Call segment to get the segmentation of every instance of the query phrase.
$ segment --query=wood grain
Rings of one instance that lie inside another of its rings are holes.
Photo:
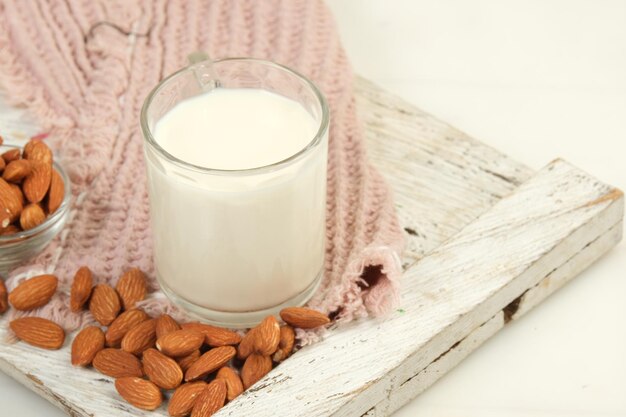
[[[393,187],[400,216],[408,237],[408,248],[404,255],[405,274],[402,293],[402,308],[384,319],[365,320],[332,330],[327,340],[301,350],[216,415],[221,416],[387,416],[431,384],[507,323],[519,317],[582,270],[622,238],[623,195],[564,162],[556,161],[537,173],[359,78],[356,83],[359,112],[364,123],[370,155]],[[73,416],[166,416],[165,407],[151,413],[138,410],[120,400],[110,379],[93,371],[70,367],[69,338],[64,349],[55,352],[43,351],[20,343],[0,346],[0,368]],[[0,322],[0,341],[6,337],[6,323]]]

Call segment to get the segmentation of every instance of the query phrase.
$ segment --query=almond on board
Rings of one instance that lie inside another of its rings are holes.
[[[182,326],[183,329],[190,329],[198,331],[205,335],[205,343],[212,347],[217,347],[229,345],[236,345],[241,342],[241,336],[237,333],[227,329],[206,324],[197,322],[192,322],[188,323],[184,323]]]
[[[128,331],[122,339],[121,344],[121,349],[130,353],[137,355],[139,355],[148,349],[154,346],[156,341],[156,319],[149,319],[136,325]]]
[[[273,360],[278,363],[283,361],[289,357],[292,353],[295,342],[295,334],[294,330],[291,326],[287,325],[283,325],[280,329],[280,340],[279,345],[277,350],[273,356]]]
[[[175,389],[181,384],[183,377],[183,372],[176,361],[164,355],[153,347],[143,352],[142,361],[144,371],[149,380],[159,387],[166,390]]]
[[[207,386],[207,383],[203,381],[192,382],[186,383],[177,388],[170,399],[168,407],[168,412],[171,417],[187,417],[191,412],[197,397],[202,393]]]
[[[220,369],[217,373],[216,378],[218,379],[222,379],[225,381],[227,389],[227,397],[228,401],[232,401],[234,399],[243,392],[243,384],[240,377],[235,370],[230,367],[226,366]]]
[[[115,380],[115,387],[119,394],[129,403],[138,408],[150,411],[154,410],[161,405],[163,398],[160,389],[152,382],[136,377],[123,377]]]
[[[327,315],[315,310],[303,307],[289,307],[280,311],[280,315],[283,320],[286,323],[294,327],[304,329],[311,329],[326,325],[331,322]]]
[[[159,350],[168,356],[173,357],[180,357],[188,355],[201,347],[205,340],[203,334],[194,330],[188,329],[181,329],[167,334],[156,341],[156,345]]]
[[[219,409],[223,407],[226,399],[227,392],[225,382],[219,379],[215,379],[208,384],[208,385],[198,396],[193,407],[191,417],[209,417],[216,413]]]
[[[220,347],[214,348],[203,354],[185,373],[185,381],[189,381],[201,379],[220,368],[230,361],[235,356],[236,352],[235,348],[231,346]]]
[[[243,385],[246,390],[262,378],[272,370],[272,361],[268,356],[264,356],[257,353],[252,353],[246,360],[242,368],[241,377]]]
[[[103,374],[115,378],[130,376],[134,376],[139,377],[143,376],[142,366],[141,363],[137,357],[127,352],[118,349],[106,348],[99,351],[94,358],[92,362],[93,367]]]
[[[45,274],[30,278],[22,282],[10,292],[8,299],[10,303],[15,309],[23,311],[31,310],[46,305],[50,300],[56,291],[58,283],[57,277],[49,274]]]
[[[273,316],[267,316],[260,324],[256,326],[255,335],[253,339],[254,349],[256,352],[264,356],[270,356],[277,350],[280,339],[280,327],[275,317]]]
[[[97,326],[88,326],[83,329],[77,334],[72,343],[71,352],[71,363],[75,366],[86,366],[90,365],[97,353],[104,348],[105,340],[104,332]]]
[[[22,317],[14,320],[10,322],[10,328],[20,340],[37,347],[53,350],[60,349],[63,345],[65,338],[65,332],[59,325],[47,319],[36,317]]]
[[[139,309],[131,309],[120,314],[111,324],[105,333],[106,345],[109,347],[118,347],[126,334],[126,333],[137,325],[149,319],[149,316],[143,311]]]
[[[86,303],[91,295],[93,284],[93,279],[91,270],[86,266],[81,266],[75,274],[71,288],[70,297],[70,307],[71,311],[76,312],[80,311]]]
[[[118,315],[121,309],[121,304],[117,292],[110,286],[106,284],[99,284],[94,287],[91,295],[91,299],[89,305],[89,310],[94,317],[101,325],[106,326],[110,325]]]
[[[119,279],[116,285],[116,289],[122,301],[123,309],[129,309],[134,308],[136,303],[143,300],[146,294],[146,280],[145,275],[139,268],[133,268],[126,271]]]

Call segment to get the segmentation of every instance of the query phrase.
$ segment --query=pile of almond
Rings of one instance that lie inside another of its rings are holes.
[[[63,201],[65,189],[63,180],[60,174],[53,166],[53,156],[51,151],[45,143],[38,139],[33,139],[25,145],[23,151],[18,148],[11,149],[3,153],[0,158],[0,235],[9,235],[24,230],[32,229],[45,221],[47,217],[58,209]],[[3,140],[0,136],[0,146]]]
[[[281,325],[274,316],[268,316],[259,324],[242,335],[227,329],[197,322],[179,323],[167,314],[153,318],[135,305],[146,296],[146,281],[144,273],[137,268],[129,270],[122,275],[114,288],[106,284],[93,285],[92,273],[86,266],[77,271],[71,288],[70,305],[71,311],[78,312],[87,307],[100,326],[86,326],[75,336],[71,349],[71,363],[76,366],[91,366],[103,374],[115,378],[115,386],[119,394],[133,406],[151,411],[161,406],[165,392],[174,390],[169,397],[168,412],[173,417],[209,417],[254,384],[293,353],[295,341],[294,328],[310,329],[327,325],[331,320],[321,312],[301,307],[292,307],[281,310],[280,315],[285,324]],[[7,310],[9,302],[14,309],[28,311],[47,304],[56,291],[58,280],[52,275],[40,275],[22,282],[8,294],[0,278],[0,314]],[[59,325],[49,320],[35,317],[14,319],[9,325],[18,338],[32,345],[48,349],[59,349],[64,345],[65,333]]]

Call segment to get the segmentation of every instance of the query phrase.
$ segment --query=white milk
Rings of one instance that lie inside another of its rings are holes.
[[[323,269],[325,230],[325,201],[327,136],[322,144],[293,163],[260,173],[210,173],[185,169],[147,154],[155,263],[159,280],[166,291],[187,303],[217,312],[242,312],[263,310],[287,302],[315,284]],[[176,158],[200,167],[225,170],[238,170],[262,167],[287,159],[307,146],[317,134],[319,123],[296,101],[259,89],[219,89],[179,102],[156,123],[153,134],[156,141],[164,150]]]

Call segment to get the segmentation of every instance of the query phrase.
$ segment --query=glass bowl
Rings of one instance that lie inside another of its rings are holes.
[[[41,252],[63,228],[68,218],[71,198],[71,187],[69,179],[64,169],[58,162],[54,161],[53,166],[60,174],[64,183],[64,197],[62,203],[56,211],[47,217],[43,223],[31,229],[10,235],[0,236],[0,275],[5,276],[11,269],[33,257]],[[9,145],[2,145],[0,148],[0,154],[8,150],[21,147]]]

